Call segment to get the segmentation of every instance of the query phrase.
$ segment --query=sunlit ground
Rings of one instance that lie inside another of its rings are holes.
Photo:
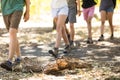
[[[113,20],[115,27],[115,38],[114,40],[110,40],[109,38],[110,36],[110,32],[108,24],[108,22],[106,22],[105,26],[105,41],[101,42],[97,42],[98,39],[100,35],[100,31],[99,26],[100,28],[100,22],[99,20],[100,18],[98,9],[96,9],[95,14],[97,14],[99,19],[93,18],[92,25],[93,23],[93,30],[92,28],[94,44],[92,45],[90,45],[86,44],[87,34],[87,29],[86,24],[83,18],[83,17],[82,13],[80,17],[77,16],[77,23],[75,24],[76,32],[75,37],[75,41],[81,42],[80,43],[81,45],[80,46],[77,50],[73,50],[70,54],[73,57],[85,60],[91,62],[91,63],[94,67],[92,70],[80,69],[78,73],[74,75],[72,75],[68,73],[63,76],[57,76],[57,77],[53,75],[46,75],[42,73],[32,73],[12,72],[12,73],[0,68],[0,79],[7,80],[11,79],[12,80],[19,80],[17,79],[24,80],[70,80],[103,80],[107,78],[113,79],[114,80],[114,78],[117,79],[120,75],[119,70],[120,72],[119,66],[116,65],[120,65],[120,34],[119,36],[120,30],[120,17],[119,19],[120,13],[120,9],[115,10],[114,18]],[[51,12],[42,10],[40,15],[36,14],[37,15],[33,15],[33,12],[29,21],[25,23],[22,21],[20,24],[20,30],[18,34],[18,38],[19,38],[22,56],[22,57],[26,57],[26,56],[30,58],[33,57],[37,57],[41,59],[39,60],[48,60],[52,57],[48,54],[48,50],[52,48],[54,46],[55,40],[55,31],[52,31],[52,21]],[[9,40],[7,31],[4,29],[2,29],[0,38],[0,62],[1,62],[6,59],[7,59],[8,47]],[[0,16],[0,28],[5,28],[2,18],[2,16]],[[63,44],[61,44],[61,48],[63,49]]]

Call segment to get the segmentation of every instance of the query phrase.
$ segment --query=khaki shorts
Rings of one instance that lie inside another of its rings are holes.
[[[9,31],[10,28],[13,28],[18,29],[21,18],[23,11],[16,11],[11,14],[3,16],[4,22],[8,31]]]

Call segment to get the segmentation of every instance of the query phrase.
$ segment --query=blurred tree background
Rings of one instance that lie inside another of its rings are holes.
[[[40,14],[49,13],[50,13],[50,6],[51,0],[31,0],[31,12],[30,10],[31,16],[35,15],[33,16],[39,16]],[[117,5],[116,9],[120,8],[118,7],[120,3],[120,0],[117,0]],[[97,7],[99,7],[100,1],[101,0],[97,0],[99,1],[97,5]],[[82,4],[82,0],[80,0],[81,2]],[[0,7],[0,11],[1,13],[1,9]],[[1,7],[1,3],[0,5]]]
[[[48,12],[50,11],[50,6],[51,0],[31,0],[31,15],[40,15],[40,13]],[[116,9],[117,9],[120,3],[120,0],[117,0],[117,5]],[[100,1],[101,0],[97,0],[99,1],[97,5],[97,7],[99,7]],[[82,2],[82,0],[81,0],[81,4]],[[44,11],[45,12],[43,12],[43,11]]]
[[[45,12],[49,12],[50,8],[50,0],[49,1],[47,0],[31,0],[31,15],[40,15],[40,14]]]
[[[31,0],[31,2],[30,9],[31,7],[30,12],[30,16],[31,16],[29,21],[34,22],[34,20],[37,24],[38,22],[38,26],[40,24],[47,24],[47,23],[49,24],[45,26],[51,26],[52,25],[51,21],[52,19],[51,12],[50,8],[51,10],[50,6],[51,8],[51,0]],[[117,0],[117,5],[115,11],[115,13],[119,13],[120,11],[119,12],[120,7],[119,3],[120,5],[120,0]],[[98,15],[99,15],[99,11],[98,8],[99,10],[100,0],[98,0],[97,6],[96,7],[96,11],[98,13],[94,13]],[[81,2],[82,5],[82,0],[80,0]],[[1,13],[1,9],[0,7],[0,11]]]

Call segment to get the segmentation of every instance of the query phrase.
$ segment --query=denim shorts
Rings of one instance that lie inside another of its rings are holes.
[[[114,11],[114,7],[109,7],[111,8],[106,9],[106,12],[113,12]]]
[[[105,10],[103,11],[109,12],[113,12],[114,11],[114,7],[111,7],[106,9],[102,9],[99,11]]]
[[[66,6],[59,8],[52,8],[52,14],[53,18],[58,16],[61,15],[68,15],[68,7]]]

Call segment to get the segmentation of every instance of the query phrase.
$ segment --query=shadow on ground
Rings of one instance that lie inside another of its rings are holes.
[[[113,73],[117,72],[117,76],[120,71],[120,69],[116,70],[117,71],[113,70],[116,66],[117,69],[120,65],[120,39],[118,35],[117,38],[115,34],[115,36],[116,37],[112,40],[111,40],[108,38],[105,39],[105,41],[98,42],[97,39],[99,35],[98,30],[99,29],[95,27],[93,30],[94,34],[93,33],[94,39],[94,43],[92,44],[86,44],[87,32],[86,28],[81,28],[76,30],[76,34],[75,41],[78,43],[80,43],[80,46],[70,52],[69,54],[65,55],[66,56],[76,58],[83,60],[88,61],[92,64],[94,65],[98,64],[96,65],[100,67],[106,66],[110,68]],[[41,61],[48,61],[52,58],[53,58],[49,53],[48,55],[48,50],[52,49],[54,47],[55,41],[55,31],[53,31],[50,29],[42,30],[44,29],[38,28],[28,28],[24,29],[20,29],[20,30],[18,34],[18,38],[20,43],[21,51],[23,57],[34,57],[41,58]],[[3,29],[1,32],[0,41],[0,53],[1,57],[0,58],[0,62],[1,62],[7,58],[6,52],[7,54],[8,52],[8,36],[7,31]],[[5,76],[6,70],[0,69],[0,77],[3,76],[1,77]],[[60,49],[60,53],[61,55],[64,47],[64,45],[63,41],[62,41]],[[34,75],[30,73],[27,73],[25,77],[29,77]],[[115,29],[116,32],[114,33],[116,34],[120,33],[118,32],[120,31]],[[13,77],[16,74],[18,73],[13,73]],[[19,78],[24,78],[21,76],[19,76]],[[20,73],[18,74],[22,75],[24,74]],[[7,75],[9,76],[9,74],[6,74]],[[110,31],[108,30],[107,30],[105,31]],[[107,75],[110,76],[110,75],[111,74]],[[106,37],[108,37],[107,35]],[[4,73],[2,72],[4,71]],[[105,79],[107,80],[107,78]]]

